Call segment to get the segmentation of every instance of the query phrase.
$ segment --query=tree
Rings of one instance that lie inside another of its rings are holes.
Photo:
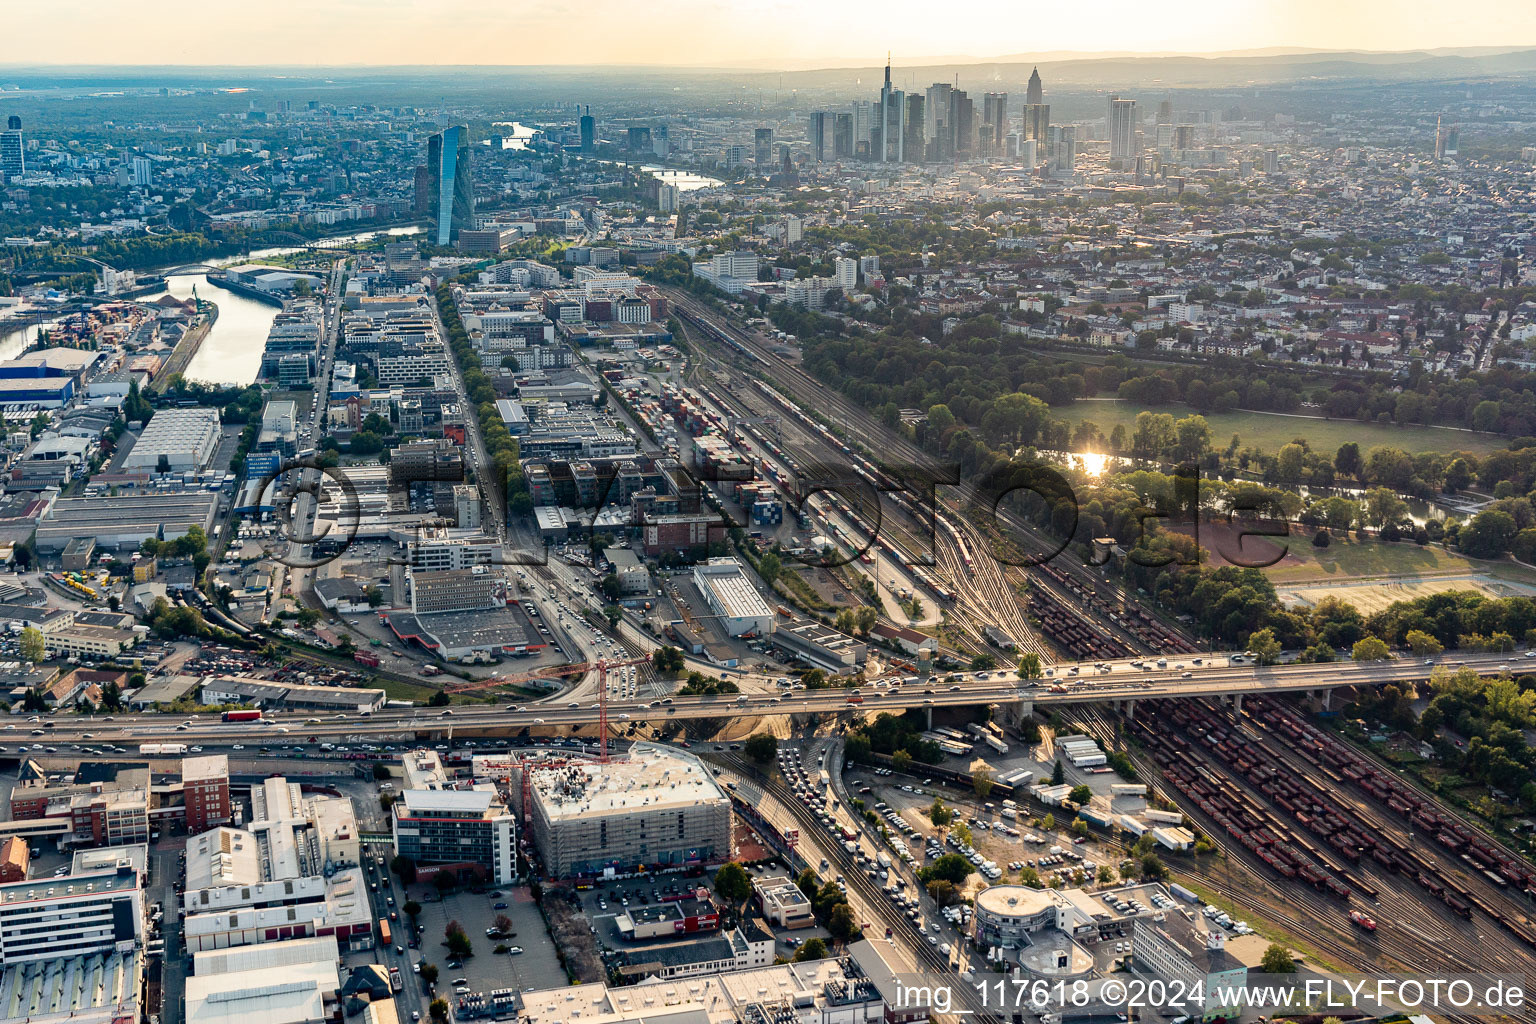
[[[985,800],[992,790],[995,784],[995,777],[990,768],[978,768],[972,775],[972,782],[974,791],[978,799]]]
[[[1051,785],[1062,785],[1065,781],[1065,769],[1062,761],[1058,759],[1055,761],[1051,777]]]
[[[1168,875],[1168,870],[1155,853],[1146,853],[1141,858],[1140,866],[1141,870],[1141,875],[1144,880],[1157,881],[1165,879]]]
[[[1106,863],[1098,867],[1097,872],[1097,881],[1101,884],[1111,884],[1115,882],[1117,876],[1114,868]]]
[[[893,771],[900,773],[904,773],[908,771],[912,763],[912,757],[906,750],[897,750],[891,756],[891,763]]]
[[[1074,787],[1069,794],[1069,800],[1080,806],[1084,806],[1090,801],[1092,794],[1091,788],[1085,784],[1081,784]]]
[[[928,810],[928,815],[932,824],[939,826],[947,825],[954,818],[954,812],[936,797]]]
[[[793,958],[793,962],[806,962],[819,960],[827,957],[829,952],[824,941],[819,938],[813,937],[800,946]]]
[[[466,958],[473,955],[472,945],[468,935],[461,929],[448,936],[446,945],[450,953],[461,958]]]
[[[372,769],[372,775],[375,781],[381,781],[389,779],[391,774],[388,765],[382,762],[374,762]]]
[[[958,892],[955,885],[946,879],[936,879],[928,883],[927,890],[930,896],[941,909],[951,905],[958,900]]]
[[[451,871],[439,870],[433,875],[433,885],[442,893],[446,893],[454,888],[457,883]]]
[[[617,575],[610,573],[602,578],[599,587],[610,602],[616,602],[621,595],[622,591],[621,583]]]
[[[1281,645],[1271,628],[1266,627],[1255,631],[1249,635],[1247,646],[1254,654],[1256,663],[1260,665],[1273,665],[1278,661],[1281,651]]]
[[[747,739],[744,745],[745,753],[759,764],[766,764],[774,760],[777,753],[778,740],[773,735],[765,733],[756,733]]]
[[[732,861],[724,864],[717,870],[714,880],[714,889],[719,896],[733,907],[738,907],[751,897],[752,885],[750,877],[741,864]]]
[[[22,630],[19,639],[19,646],[21,657],[25,660],[35,664],[40,663],[46,658],[44,637],[39,629],[29,626]]]
[[[616,629],[623,616],[622,609],[616,604],[607,604],[603,610],[603,614],[608,621],[611,628]]]
[[[926,884],[937,879],[946,880],[957,886],[963,883],[973,870],[971,863],[956,852],[942,855],[931,863],[918,870],[919,880]]]
[[[390,869],[400,877],[403,884],[409,885],[414,884],[417,878],[416,864],[412,858],[406,855],[400,854],[393,857],[390,862]]]
[[[1291,974],[1297,972],[1297,964],[1286,948],[1278,944],[1272,943],[1266,948],[1261,958],[1261,967],[1264,974]]]
[[[505,914],[497,914],[493,922],[493,927],[498,935],[506,935],[511,932],[513,923],[509,916]]]
[[[1416,656],[1431,656],[1438,655],[1443,652],[1445,646],[1434,636],[1419,629],[1411,629],[1406,633],[1405,642]]]
[[[1390,660],[1390,652],[1385,642],[1374,636],[1366,636],[1355,643],[1352,650],[1352,659],[1357,662]]]
[[[447,707],[451,702],[451,697],[444,691],[440,690],[433,693],[427,702],[427,706],[432,707]]]
[[[1021,658],[1015,673],[1021,679],[1032,679],[1041,677],[1041,667],[1039,655],[1033,652],[1027,652]]]
[[[836,938],[845,942],[851,938],[859,929],[851,907],[845,902],[836,905],[829,916],[827,926],[829,932]]]
[[[422,963],[420,969],[420,976],[424,984],[429,985],[434,985],[439,976],[439,969],[436,964],[428,963]]]
[[[763,554],[758,562],[758,571],[763,581],[771,586],[778,578],[782,570],[782,564],[780,558],[774,552],[770,551]]]
[[[406,914],[408,918],[415,919],[420,915],[422,908],[419,902],[413,900],[409,900],[402,906],[402,911]]]
[[[449,1016],[449,1004],[444,998],[436,998],[430,1003],[429,1010],[429,1014],[432,1020],[438,1024],[446,1024]]]
[[[1457,541],[1460,550],[1465,554],[1479,558],[1498,558],[1508,554],[1518,531],[1516,521],[1509,513],[1497,508],[1491,508],[1480,512],[1461,528]]]
[[[684,668],[686,663],[684,654],[679,648],[670,646],[662,646],[653,652],[652,659],[652,665],[659,672],[670,674],[678,673]]]

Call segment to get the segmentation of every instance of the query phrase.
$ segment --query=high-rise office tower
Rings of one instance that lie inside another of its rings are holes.
[[[990,133],[992,151],[995,155],[1001,152],[1003,141],[1008,132],[1008,94],[988,92],[984,95],[983,130]]]
[[[807,137],[811,155],[814,162],[820,163],[825,161],[827,154],[827,113],[820,111],[810,112],[807,130]]]
[[[473,228],[474,204],[468,129],[463,125],[450,127],[429,137],[427,164],[430,184],[429,215],[432,226],[429,236],[436,246],[450,246],[461,229]]]
[[[834,119],[832,152],[834,157],[838,159],[851,159],[855,153],[854,142],[855,135],[854,126],[854,117],[852,113],[837,112]]]
[[[1050,130],[1049,149],[1051,169],[1056,172],[1071,173],[1075,170],[1076,150],[1076,142],[1075,127],[1068,125],[1053,125]]]
[[[649,155],[653,150],[651,128],[647,126],[632,126],[627,128],[627,138],[628,148],[630,152]]]
[[[905,96],[902,91],[893,88],[891,78],[891,63],[888,57],[876,120],[875,131],[872,135],[872,155],[877,162],[901,162],[903,158],[905,103]]]
[[[0,183],[4,183],[25,173],[25,156],[21,118],[16,115],[10,115],[7,120],[7,127],[0,135]]]
[[[149,187],[152,183],[153,171],[151,161],[144,157],[134,157],[131,164],[132,168],[133,184],[140,187]]]
[[[925,127],[925,98],[923,94],[915,92],[906,96],[906,110],[905,137],[903,145],[904,159],[911,163],[919,163],[924,159],[925,143],[924,135]]]
[[[926,107],[925,142],[928,148],[927,159],[934,161],[950,160],[952,153],[950,146],[952,141],[949,131],[950,95],[953,87],[948,83],[935,83],[926,90]]]
[[[1043,88],[1037,66],[1032,72],[1027,84],[1026,103],[1032,105],[1037,105],[1043,102]]]
[[[581,153],[592,153],[595,147],[595,120],[588,111],[579,118],[579,145]]]
[[[1172,124],[1174,120],[1174,113],[1173,102],[1170,98],[1166,98],[1159,102],[1157,113],[1157,124],[1161,125],[1168,124]]]
[[[872,158],[872,138],[874,115],[874,104],[870,101],[853,101],[851,104],[853,156],[867,159]]]
[[[1132,160],[1136,155],[1136,132],[1137,126],[1136,101],[1112,96],[1108,100],[1108,120],[1109,154],[1111,162]]]
[[[973,102],[963,90],[953,89],[950,96],[950,120],[951,152],[955,160],[968,159],[974,155],[975,149],[976,132]]]
[[[758,167],[763,168],[771,166],[773,159],[774,132],[772,128],[757,128],[754,133],[754,149],[755,161]]]
[[[1023,137],[1027,139],[1032,139],[1044,146],[1048,142],[1050,134],[1050,112],[1051,108],[1049,104],[1039,103],[1027,105],[1024,112]]]
[[[668,125],[654,125],[651,130],[652,153],[659,158],[664,158],[670,154],[670,134]]]
[[[431,177],[429,169],[426,165],[418,165],[414,170],[413,216],[424,217],[428,216],[431,206]]]
[[[1448,157],[1453,157],[1458,155],[1459,151],[1459,126],[1454,124],[1448,127],[1445,140],[1444,155]]]

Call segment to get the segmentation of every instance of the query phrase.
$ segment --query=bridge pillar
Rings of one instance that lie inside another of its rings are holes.
[[[1334,691],[1332,687],[1321,690],[1321,702],[1323,710],[1331,710],[1331,698]]]
[[[1134,699],[1127,699],[1125,702],[1124,715],[1129,720],[1134,720],[1137,701]]]
[[[1032,715],[1034,706],[1032,700],[1020,700],[1018,706],[1021,726],[1024,719]]]
[[[1232,705],[1233,709],[1236,714],[1241,714],[1244,694],[1238,693],[1233,695],[1232,700]]]
[[[931,731],[933,727],[933,708],[930,706],[925,708],[926,722],[926,728]]]

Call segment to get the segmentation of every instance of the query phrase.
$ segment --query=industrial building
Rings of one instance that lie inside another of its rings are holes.
[[[793,658],[835,674],[857,673],[859,665],[867,658],[867,646],[850,636],[814,620],[797,617],[785,622],[778,623],[770,638],[770,643]]]
[[[248,704],[256,707],[276,709],[331,711],[373,711],[384,707],[386,693],[381,689],[298,685],[238,676],[219,676],[205,679],[201,687],[201,701],[206,704]]]
[[[532,837],[550,877],[631,873],[655,868],[678,868],[726,859],[731,849],[731,803],[707,768],[690,754],[661,746],[636,743],[627,759],[606,764],[580,763],[535,770],[530,783]]]
[[[251,948],[198,952],[193,955],[193,975],[186,977],[185,1024],[310,1024],[331,1019],[340,984],[338,943],[329,936],[291,939]]]
[[[1240,1016],[1243,1007],[1221,1003],[1213,997],[1219,992],[1235,993],[1241,990],[1248,973],[1247,967],[1225,950],[1225,932],[1198,915],[1188,918],[1179,912],[1152,916],[1137,916],[1132,930],[1133,970],[1145,973],[1167,984],[1170,992],[1178,990],[1197,1000],[1169,1010],[1203,1021],[1218,1019],[1235,1020]]]
[[[42,516],[36,531],[34,543],[39,552],[50,554],[62,551],[72,538],[91,536],[102,549],[138,548],[145,539],[172,540],[183,537],[194,525],[211,532],[217,509],[218,494],[206,491],[178,491],[123,494],[108,496],[59,498]]]
[[[794,881],[786,876],[753,877],[753,895],[757,906],[765,921],[776,927],[791,929],[815,926],[815,915],[809,899]]]
[[[695,567],[693,573],[694,582],[717,619],[722,630],[733,637],[751,633],[763,636],[771,634],[775,627],[775,613],[758,592],[746,570],[737,559],[729,557],[711,558]]]
[[[195,473],[207,468],[219,446],[221,422],[219,410],[215,408],[177,408],[157,411],[135,442],[122,464],[122,471],[133,473]]]

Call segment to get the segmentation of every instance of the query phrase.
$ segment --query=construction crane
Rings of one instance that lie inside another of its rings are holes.
[[[608,673],[610,669],[617,669],[651,663],[649,656],[631,659],[617,660],[601,659],[595,662],[574,663],[543,670],[538,670],[480,680],[467,681],[445,687],[443,691],[450,694],[476,691],[506,685],[513,685],[551,677],[581,676],[595,669],[599,675],[598,686],[600,763],[608,763],[607,739],[608,735]]]

